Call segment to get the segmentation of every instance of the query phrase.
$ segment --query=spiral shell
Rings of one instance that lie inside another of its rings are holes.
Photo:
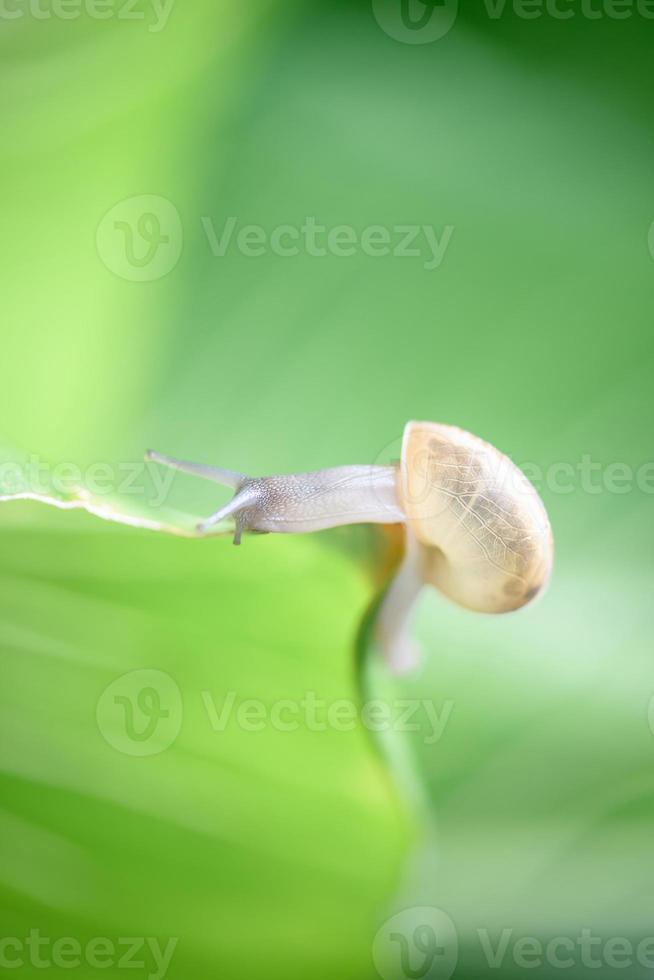
[[[497,613],[515,610],[533,599],[548,583],[553,563],[553,538],[546,510],[535,488],[511,460],[488,443],[466,431],[449,425],[416,421],[407,423],[404,433],[399,485],[399,493],[409,529],[419,541],[425,579],[458,604],[475,611]]]

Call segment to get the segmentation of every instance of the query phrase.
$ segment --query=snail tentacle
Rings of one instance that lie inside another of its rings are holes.
[[[152,461],[176,470],[201,477],[237,490],[247,478],[243,474],[222,468],[181,460],[149,450],[145,454],[146,461]]]

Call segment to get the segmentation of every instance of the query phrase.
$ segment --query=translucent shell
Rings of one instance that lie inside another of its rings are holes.
[[[548,582],[553,564],[553,538],[546,510],[535,488],[509,458],[481,439],[457,427],[429,422],[408,422],[404,432],[399,492],[408,527],[421,545],[420,558],[425,579],[458,604],[475,611],[494,613],[507,612],[521,607],[535,597]]]

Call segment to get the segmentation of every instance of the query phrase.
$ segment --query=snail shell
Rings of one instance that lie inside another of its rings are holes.
[[[398,492],[408,525],[421,546],[421,559],[425,579],[458,604],[475,611],[497,613],[515,610],[534,598],[547,584],[553,564],[553,542],[551,529],[545,508],[535,488],[511,460],[485,441],[457,427],[429,422],[407,423],[404,433]]]

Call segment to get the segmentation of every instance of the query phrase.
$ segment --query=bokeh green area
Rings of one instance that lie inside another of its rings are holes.
[[[373,936],[383,917],[402,907],[428,905],[447,911],[459,932],[459,977],[499,974],[480,955],[479,930],[512,934],[501,976],[524,975],[510,953],[519,936],[576,938],[584,927],[605,938],[654,936],[651,876],[654,773],[652,626],[653,480],[634,476],[652,459],[654,262],[647,241],[654,214],[651,51],[654,23],[641,17],[521,18],[508,7],[494,20],[481,4],[461,3],[453,29],[434,43],[406,44],[382,30],[369,3],[245,4],[185,0],[158,31],[147,3],[143,20],[22,16],[2,21],[0,33],[2,345],[1,425],[4,443],[58,464],[137,463],[146,446],[256,474],[392,458],[406,420],[419,417],[461,425],[496,444],[534,475],[551,515],[557,548],[556,571],[547,596],[518,614],[495,619],[455,609],[433,593],[422,598],[415,628],[426,654],[418,674],[394,684],[398,696],[432,700],[452,713],[434,745],[417,732],[408,746],[436,823],[436,839],[423,847],[365,732],[213,730],[202,695],[263,701],[355,698],[353,636],[373,591],[357,531],[302,538],[249,537],[238,551],[227,540],[181,541],[22,501],[1,506],[1,936],[99,937],[179,937],[168,977],[372,978]],[[314,217],[327,228],[414,225],[455,229],[440,267],[426,270],[424,256],[246,255],[233,246],[217,257],[206,239],[207,219],[219,233],[229,217],[270,230]],[[107,685],[132,670],[162,670],[182,692],[183,724],[174,745],[146,758],[115,750],[99,731],[95,709]],[[112,272],[95,237],[106,212],[138,195],[161,195],[177,208],[183,231],[182,256],[166,276],[143,283]],[[208,514],[218,500],[215,487],[177,476],[166,502],[183,512]],[[124,970],[81,967],[61,974],[121,976]],[[624,464],[634,477],[616,481],[615,464]],[[532,976],[560,975],[546,963]],[[28,964],[16,976],[44,975]],[[637,965],[620,975],[650,975]]]

